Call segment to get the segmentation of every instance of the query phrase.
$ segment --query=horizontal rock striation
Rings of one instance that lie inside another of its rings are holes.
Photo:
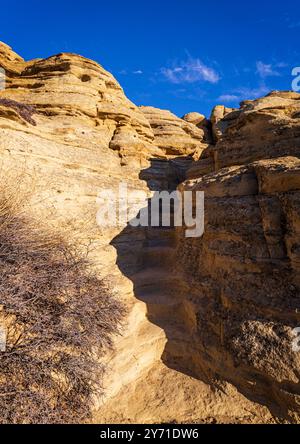
[[[187,114],[182,120],[169,112],[150,107],[136,107],[126,96],[115,78],[97,63],[75,54],[60,54],[44,59],[25,61],[6,45],[0,42],[0,65],[6,72],[6,88],[0,92],[0,152],[3,177],[12,176],[17,190],[30,184],[30,202],[26,210],[60,230],[67,227],[79,243],[90,244],[89,254],[100,277],[105,277],[112,291],[126,304],[128,314],[122,337],[116,341],[115,351],[106,357],[109,368],[105,383],[106,397],[98,400],[95,422],[199,422],[268,423],[280,420],[299,422],[299,355],[291,352],[292,329],[299,324],[299,235],[300,227],[299,142],[300,94],[277,92],[253,102],[244,102],[239,111],[217,106],[209,120],[197,113]],[[205,234],[199,239],[185,239],[183,230],[173,228],[135,228],[131,226],[98,227],[96,221],[96,197],[102,189],[118,190],[120,182],[127,182],[129,189],[145,190],[150,197],[155,190],[204,190],[206,194]]]
[[[300,253],[299,247],[300,231],[300,156],[298,136],[300,124],[297,114],[300,95],[276,92],[262,99],[242,104],[241,110],[234,112],[234,119],[228,115],[224,117],[224,132],[213,149],[214,156],[201,160],[192,166],[187,175],[192,178],[180,186],[181,191],[190,190],[205,191],[205,233],[201,239],[185,239],[183,231],[178,230],[177,261],[178,268],[183,271],[183,280],[190,285],[183,297],[194,316],[193,346],[189,352],[195,375],[202,375],[204,369],[209,378],[230,381],[248,398],[266,404],[274,416],[294,422],[299,421],[300,389],[299,379],[300,355],[292,349],[295,328],[300,326],[300,286],[299,275]],[[205,175],[205,169],[214,171]]]
[[[156,145],[168,156],[194,156],[195,158],[199,157],[208,144],[205,141],[205,133],[202,128],[198,128],[195,124],[177,117],[169,111],[165,110],[161,110],[153,107],[144,107],[146,106],[140,108],[143,113],[149,122],[154,134],[154,140]]]

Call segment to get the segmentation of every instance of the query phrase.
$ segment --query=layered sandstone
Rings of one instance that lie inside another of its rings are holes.
[[[299,103],[299,94],[275,92],[257,101],[244,103],[227,126],[229,114],[223,118],[225,130],[215,147],[210,167],[206,158],[201,160],[189,170],[188,176],[195,177],[181,185],[182,190],[204,191],[206,196],[205,233],[202,239],[186,240],[183,232],[178,234],[178,264],[183,273],[183,280],[189,283],[189,290],[183,300],[192,307],[194,315],[194,344],[198,344],[198,351],[194,348],[190,352],[195,374],[203,374],[203,365],[210,378],[230,381],[249,398],[265,403],[274,415],[292,421],[299,421],[300,386],[299,381],[300,357],[292,348],[294,337],[293,329],[300,325],[299,309],[300,299],[299,263],[300,197]],[[205,169],[215,172],[205,174]]]
[[[164,152],[166,156],[192,156],[199,157],[207,145],[204,140],[205,134],[203,128],[198,128],[195,124],[177,117],[169,111],[165,110],[161,110],[153,107],[144,107],[146,106],[140,108],[143,113],[149,122],[154,134],[154,140],[156,145]]]
[[[214,147],[194,165],[188,176],[191,178],[212,172],[218,169],[234,165],[242,165],[257,160],[288,155],[293,155],[299,157],[300,138],[299,133],[300,111],[300,94],[292,92],[279,92],[275,91],[263,98],[252,101],[243,101],[239,110],[232,110],[220,106],[216,107],[212,115],[212,121],[216,142]]]
[[[97,63],[74,54],[60,54],[44,59],[25,61],[6,45],[0,43],[0,66],[6,70],[6,89],[0,92],[0,152],[3,176],[14,174],[17,188],[30,183],[32,199],[27,210],[59,229],[71,226],[78,241],[92,246],[90,253],[98,273],[108,281],[111,289],[126,305],[128,314],[122,337],[117,339],[114,353],[107,357],[106,399],[98,399],[95,421],[120,422],[274,422],[278,418],[297,422],[299,357],[291,353],[290,342],[291,329],[300,321],[298,312],[299,288],[299,114],[300,96],[292,93],[275,93],[256,101],[243,103],[240,110],[214,109],[211,121],[194,112],[181,119],[169,112],[150,107],[136,107],[126,96],[115,78]],[[186,179],[180,189],[204,190],[207,194],[205,235],[200,239],[185,239],[182,232],[171,227],[166,229],[134,228],[130,226],[98,227],[96,223],[96,197],[102,189],[118,190],[119,183],[126,181],[129,188],[148,191],[149,197],[154,190],[173,190]]]

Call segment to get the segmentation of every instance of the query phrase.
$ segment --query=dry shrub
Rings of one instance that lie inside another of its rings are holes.
[[[2,98],[1,100],[0,98],[0,105],[12,108],[17,111],[18,114],[25,120],[32,125],[36,126],[36,123],[32,116],[36,111],[35,107],[31,105],[27,105],[16,101],[11,99]]]
[[[60,236],[47,231],[41,224],[29,218],[20,210],[21,199],[15,196],[11,187],[0,186],[0,271],[1,275],[0,290],[0,326],[5,326],[7,333],[7,346],[5,352],[0,352],[0,423],[73,423],[89,421],[94,397],[102,394],[102,380],[105,367],[102,363],[105,352],[112,347],[112,336],[120,331],[120,325],[123,314],[123,307],[109,293],[103,282],[94,275],[87,258],[78,253],[77,248],[69,244]]]

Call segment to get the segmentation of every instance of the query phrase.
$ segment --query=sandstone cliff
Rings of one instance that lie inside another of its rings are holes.
[[[286,92],[275,92],[254,102],[242,102],[241,109],[230,112],[218,123],[220,131],[219,138],[209,156],[196,162],[186,174],[192,179],[181,185],[182,190],[200,190],[206,192],[205,233],[201,240],[185,240],[183,233],[178,233],[177,258],[184,275],[183,281],[191,283],[185,303],[191,306],[194,314],[194,343],[198,343],[199,349],[190,352],[196,374],[203,371],[203,364],[209,377],[230,380],[249,398],[259,400],[267,405],[274,415],[296,421],[299,417],[299,377],[300,355],[292,351],[293,329],[299,325],[299,220],[300,211],[299,200],[300,174],[299,115],[300,103],[298,94]]]
[[[299,418],[299,376],[300,356],[292,350],[293,329],[299,326],[299,199],[300,167],[299,158],[290,156],[258,161],[241,166],[234,166],[222,169],[217,172],[183,184],[182,189],[204,190],[206,197],[206,210],[205,233],[201,241],[185,239],[183,233],[179,234],[177,250],[178,263],[183,271],[184,281],[189,283],[189,291],[185,293],[184,301],[193,313],[192,335],[199,348],[190,351],[194,374],[203,373],[203,365],[209,378],[231,381],[249,398],[265,403],[275,416],[292,420]]]
[[[57,227],[73,226],[81,241],[92,244],[91,254],[97,273],[108,281],[111,289],[127,306],[128,314],[122,337],[117,339],[114,353],[106,358],[110,368],[105,381],[106,397],[98,400],[94,421],[121,422],[273,422],[277,420],[299,421],[299,356],[291,351],[291,330],[299,323],[299,283],[300,94],[277,92],[253,102],[244,102],[238,111],[219,106],[208,120],[195,112],[180,119],[169,112],[149,107],[137,107],[129,101],[113,76],[96,63],[75,54],[61,54],[41,60],[25,61],[7,46],[0,43],[0,66],[6,70],[6,89],[0,92],[0,152],[3,175],[9,170],[17,177],[25,173],[33,181],[30,211]],[[150,191],[162,189],[204,190],[206,194],[206,231],[201,239],[186,239],[182,230],[121,227],[99,228],[96,223],[96,196],[103,189],[117,190],[120,181],[126,181],[130,188]]]

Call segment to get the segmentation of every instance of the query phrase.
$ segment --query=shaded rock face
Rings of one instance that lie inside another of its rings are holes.
[[[222,136],[226,129],[228,125],[228,121],[230,121],[231,116],[235,116],[236,115],[232,114],[234,110],[229,108],[226,108],[225,106],[217,105],[213,110],[211,114],[211,118],[210,118],[212,129],[212,139],[215,144]],[[227,116],[227,119],[224,118]],[[230,116],[228,119],[228,115]]]
[[[293,329],[300,326],[299,308],[300,304],[299,257],[300,221],[300,162],[296,136],[291,144],[291,133],[296,135],[298,130],[294,118],[288,118],[290,111],[284,105],[287,99],[295,108],[299,97],[287,98],[287,94],[278,94],[247,105],[247,109],[253,114],[248,125],[265,118],[267,114],[273,127],[272,131],[261,125],[253,137],[248,136],[241,146],[241,132],[237,131],[238,119],[227,130],[216,146],[222,162],[228,163],[236,142],[240,144],[240,156],[231,161],[233,165],[184,183],[180,190],[197,190],[206,192],[205,233],[201,239],[185,239],[183,233],[178,230],[177,259],[179,268],[183,270],[184,282],[189,282],[189,290],[185,292],[185,302],[194,313],[194,326],[193,343],[198,345],[190,353],[194,374],[203,374],[203,367],[208,378],[231,381],[247,397],[267,405],[275,416],[299,422],[300,388],[299,379],[300,355],[291,349],[294,339]],[[271,102],[279,108],[286,130],[275,126],[278,110],[273,108],[271,117],[264,107]],[[247,163],[248,159],[254,160],[270,156],[273,158]],[[246,130],[246,122],[241,130]]]
[[[253,102],[244,102],[239,111],[217,106],[209,120],[197,113],[191,113],[180,119],[170,112],[150,107],[137,107],[128,100],[118,82],[97,63],[74,54],[61,54],[44,59],[25,61],[6,45],[0,43],[0,66],[6,70],[6,89],[0,92],[0,153],[3,172],[12,171],[19,187],[23,173],[32,181],[31,212],[60,228],[74,224],[82,240],[92,244],[91,255],[98,273],[109,281],[110,287],[128,307],[128,315],[122,338],[117,339],[115,350],[107,359],[110,369],[106,381],[106,398],[99,400],[95,416],[95,422],[232,422],[237,423],[274,422],[277,418],[299,423],[299,355],[291,351],[292,329],[299,325],[299,266],[300,196],[299,162],[300,94],[277,92]],[[96,198],[99,191],[107,188],[116,191],[123,180],[132,189],[144,190],[151,196],[155,190],[204,190],[206,194],[205,232],[202,238],[186,239],[183,230],[172,227],[165,229],[122,227],[98,227],[96,223]]]
[[[214,139],[213,132],[212,120],[208,119],[203,115],[194,111],[183,116],[182,119],[189,123],[193,124],[198,127],[198,128],[203,130],[204,134],[204,142],[206,142],[209,146],[209,144],[213,144]]]

